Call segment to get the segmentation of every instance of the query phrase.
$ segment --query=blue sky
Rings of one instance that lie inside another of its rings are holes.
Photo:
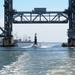
[[[22,40],[27,34],[27,36],[31,36],[31,40],[35,39],[34,38],[34,34],[37,33],[38,37],[38,41],[42,41],[55,42],[63,42],[67,41],[67,34],[68,24],[47,24],[49,25],[45,24],[41,25],[40,23],[40,25],[36,24],[38,25],[34,24],[35,25],[31,24],[21,24],[17,25],[19,24],[15,25],[14,23],[13,28],[13,35],[18,34],[16,35],[20,38],[21,36]],[[13,0],[13,5],[14,9],[18,10],[19,11],[32,11],[34,8],[39,7],[46,7],[47,9],[47,11],[62,11],[68,8],[68,1],[70,0]],[[3,18],[4,14],[3,16],[4,13],[4,9],[3,7],[4,3],[4,0],[1,0],[0,3],[0,26],[3,27],[4,23],[3,25],[3,21],[4,17]]]
[[[55,9],[58,10],[56,9],[63,10],[68,7],[68,0],[21,0],[17,1],[19,0],[14,0],[14,8],[17,8],[19,10],[31,10],[36,7],[45,7],[49,10],[53,10]]]

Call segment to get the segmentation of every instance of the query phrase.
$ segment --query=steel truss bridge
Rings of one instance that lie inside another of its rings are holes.
[[[75,0],[69,0],[69,5],[68,9],[67,9],[63,11],[46,11],[46,8],[34,8],[34,10],[30,11],[21,11],[23,12],[19,11],[15,11],[13,8],[13,0],[4,0],[4,31],[0,26],[0,28],[2,31],[3,32],[0,36],[0,37],[4,37],[3,42],[3,46],[8,45],[12,45],[14,43],[13,40],[12,30],[13,30],[12,26],[13,22],[14,24],[18,23],[16,24],[23,23],[27,24],[31,23],[29,24],[34,23],[41,23],[39,24],[46,23],[68,23],[69,22],[68,37],[68,45],[71,46],[75,46]]]
[[[13,19],[13,23],[67,23],[68,21],[68,17],[67,13],[63,12],[46,12],[48,11],[44,12],[40,11],[41,12],[30,11],[32,12],[14,12]],[[44,8],[39,8],[42,9]]]

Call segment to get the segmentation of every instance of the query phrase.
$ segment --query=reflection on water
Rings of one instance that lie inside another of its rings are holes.
[[[41,44],[41,47],[33,48],[35,47],[28,48],[24,47],[26,46],[21,44],[20,47],[14,48],[5,48],[3,49],[2,47],[2,51],[0,48],[1,51],[0,52],[0,75],[75,75],[75,49],[73,48],[65,48],[61,47],[61,45],[57,43],[54,44],[53,42],[53,44],[49,43],[44,43],[46,44]],[[9,51],[6,51],[7,50]]]

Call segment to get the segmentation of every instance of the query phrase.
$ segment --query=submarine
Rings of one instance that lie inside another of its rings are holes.
[[[37,37],[37,33],[35,33],[33,45],[32,47],[38,47]]]

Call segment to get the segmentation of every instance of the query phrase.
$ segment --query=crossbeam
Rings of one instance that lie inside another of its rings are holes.
[[[51,11],[41,12],[37,12],[32,11],[28,12],[14,12],[13,17],[13,23],[29,23],[27,24],[32,23],[68,23],[68,14],[64,12],[60,11],[59,12],[57,11],[54,12],[54,11],[49,12]]]

